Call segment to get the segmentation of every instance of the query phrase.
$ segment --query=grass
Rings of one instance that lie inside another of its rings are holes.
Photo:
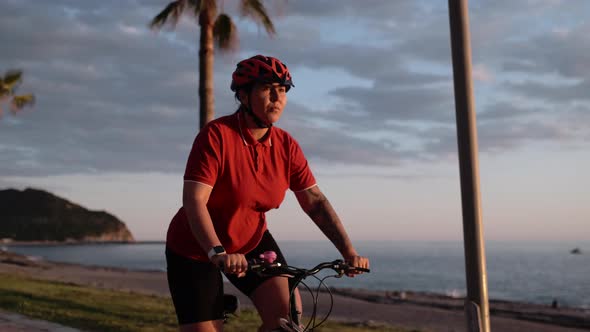
[[[0,308],[30,317],[54,322],[88,331],[118,331],[125,332],[138,331],[153,332],[177,331],[177,324],[173,307],[170,299],[166,297],[152,296],[128,292],[108,290],[59,282],[32,279],[4,274],[0,274]],[[232,317],[223,330],[227,332],[256,331],[261,321],[254,310],[242,309],[238,317]],[[373,331],[396,332],[411,332],[408,330],[390,327],[360,327],[349,324],[338,323],[329,321],[314,331],[323,332],[360,332]]]

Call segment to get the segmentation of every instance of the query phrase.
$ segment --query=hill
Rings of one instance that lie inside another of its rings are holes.
[[[22,191],[12,189],[0,190],[0,239],[16,241],[96,242],[134,242],[134,238],[124,223],[112,215],[104,211],[91,211],[81,206],[42,190],[28,188]]]

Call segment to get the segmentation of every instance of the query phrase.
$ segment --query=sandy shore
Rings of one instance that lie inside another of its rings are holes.
[[[379,292],[356,289],[333,289],[335,305],[330,319],[358,322],[360,324],[387,324],[414,329],[445,332],[458,331],[466,331],[463,307],[463,300],[437,294],[409,292]],[[169,296],[165,273],[156,271],[133,271],[114,268],[92,267],[70,264],[31,260],[23,256],[0,251],[0,273],[5,273],[50,280],[56,280],[103,288],[137,292],[162,296]],[[588,331],[590,327],[590,310],[567,308],[552,308],[548,306],[509,302],[494,301],[490,302],[492,331],[513,332],[531,331],[546,332],[552,331],[561,332]],[[240,296],[241,305],[245,307],[252,306],[251,302],[228,284],[225,292]],[[323,294],[320,299],[319,312],[326,312],[330,301]],[[305,308],[310,308],[310,303],[304,303]]]

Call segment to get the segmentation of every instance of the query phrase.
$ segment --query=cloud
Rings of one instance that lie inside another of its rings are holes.
[[[482,64],[475,64],[472,69],[472,75],[474,80],[476,80],[484,82],[490,82],[494,81],[494,77],[490,69],[486,66]]]
[[[452,92],[447,84],[446,86],[434,88],[411,88],[400,90],[394,90],[380,87],[366,88],[355,87],[353,88],[337,88],[330,93],[341,98],[344,103],[353,103],[365,111],[370,115],[363,120],[373,123],[379,123],[389,120],[397,121],[412,120],[418,120],[438,122],[441,121],[447,122],[453,120]]]
[[[478,121],[502,120],[511,121],[513,118],[533,115],[540,110],[527,107],[523,107],[519,105],[517,101],[499,100],[485,107],[485,111],[477,115]]]
[[[585,80],[575,84],[562,84],[558,85],[545,83],[541,83],[534,81],[527,81],[520,83],[507,83],[505,86],[506,89],[510,89],[510,91],[531,98],[529,99],[541,100],[559,107],[563,106],[575,101],[590,101],[590,97],[587,92],[589,91],[590,85],[590,81]]]
[[[1,69],[20,68],[26,70],[22,90],[35,92],[38,105],[16,117],[6,116],[0,121],[0,172],[3,176],[33,176],[101,172],[182,172],[197,126],[198,24],[185,18],[175,31],[150,32],[147,25],[152,16],[164,7],[167,1],[6,1],[0,3],[0,32],[0,43],[3,47]],[[320,97],[331,102],[319,106],[309,102],[303,94],[291,102],[281,124],[300,142],[310,159],[343,164],[393,165],[448,156],[456,151],[453,94],[447,4],[424,1],[372,1],[370,5],[362,1],[346,0],[335,6],[333,1],[289,1],[275,20],[278,35],[272,40],[247,20],[236,15],[241,39],[241,51],[215,58],[215,102],[218,117],[233,112],[237,107],[228,88],[229,78],[237,60],[258,53],[277,55],[295,71],[345,73],[347,81],[324,84]],[[480,131],[482,147],[491,154],[513,149],[536,139],[569,142],[588,138],[587,97],[590,61],[586,47],[590,28],[579,13],[589,5],[582,1],[538,1],[532,2],[496,1],[472,3],[471,20],[474,55],[474,77],[481,82]],[[549,121],[558,112],[567,118],[567,134]],[[296,86],[314,86],[316,77],[305,75],[296,77]],[[557,7],[564,16],[552,23]],[[544,19],[531,17],[532,11]],[[336,77],[321,77],[327,82]]]

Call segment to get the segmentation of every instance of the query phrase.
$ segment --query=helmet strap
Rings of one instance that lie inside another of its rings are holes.
[[[259,128],[269,128],[273,126],[273,123],[267,124],[263,121],[257,116],[254,113],[249,106],[244,106],[245,113],[246,113],[251,116],[254,121]]]
[[[273,124],[272,123],[268,124],[266,123],[255,114],[252,110],[250,106],[250,101],[248,98],[248,105],[247,105],[243,103],[241,105],[247,115],[251,116],[258,128],[269,128],[273,126]]]

